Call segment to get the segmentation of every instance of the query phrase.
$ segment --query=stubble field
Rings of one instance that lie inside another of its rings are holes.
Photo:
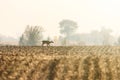
[[[4,47],[0,47],[0,80],[120,80],[120,47],[116,46],[82,46],[76,47],[72,46],[66,47],[61,46],[55,47],[56,46],[46,47],[36,47],[38,46],[31,47],[27,47],[7,46],[2,46]]]

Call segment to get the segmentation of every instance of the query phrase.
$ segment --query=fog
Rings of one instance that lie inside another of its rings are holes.
[[[53,1],[49,0],[0,0],[0,34],[10,38],[11,39],[5,38],[1,39],[4,40],[13,40],[14,39],[18,41],[20,36],[21,36],[25,29],[27,25],[36,26],[40,26],[44,28],[44,30],[43,34],[44,38],[42,39],[47,39],[48,36],[50,36],[51,40],[54,40],[55,37],[63,39],[66,38],[65,35],[60,32],[60,24],[59,26],[60,21],[65,20],[71,20],[78,24],[76,25],[78,26],[74,33],[74,34],[69,33],[69,42],[73,42],[74,44],[86,44],[93,45],[95,44],[100,45],[117,44],[117,39],[120,35],[120,1],[118,0],[51,0]],[[66,28],[66,30],[70,30],[68,29]],[[59,40],[58,43],[60,44]]]

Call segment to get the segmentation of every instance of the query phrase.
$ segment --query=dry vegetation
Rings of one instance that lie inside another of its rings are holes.
[[[91,46],[71,47],[19,47],[11,46],[8,46],[4,47],[0,47],[0,80],[120,80],[120,47],[100,46]]]

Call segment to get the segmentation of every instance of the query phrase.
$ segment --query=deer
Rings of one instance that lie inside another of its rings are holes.
[[[47,46],[50,46],[50,43],[55,43],[52,41],[44,40],[42,41],[42,45],[43,47],[45,43]]]

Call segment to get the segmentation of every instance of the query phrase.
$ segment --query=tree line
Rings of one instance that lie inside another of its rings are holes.
[[[69,20],[65,19],[67,20],[63,20],[59,22],[59,26],[61,35],[59,35],[59,39],[56,39],[56,42],[60,43],[58,44],[63,46],[76,45],[120,45],[120,37],[116,40],[114,40],[114,38],[111,34],[112,30],[111,29],[107,29],[103,27],[100,31],[95,30],[88,34],[81,34],[76,32],[78,28],[78,24],[74,21],[73,20]],[[39,26],[30,26],[28,25],[25,30],[24,32],[19,39],[19,45],[24,46],[35,46],[40,45],[41,42],[43,38],[43,28]],[[50,40],[50,37],[48,37],[48,40]]]

